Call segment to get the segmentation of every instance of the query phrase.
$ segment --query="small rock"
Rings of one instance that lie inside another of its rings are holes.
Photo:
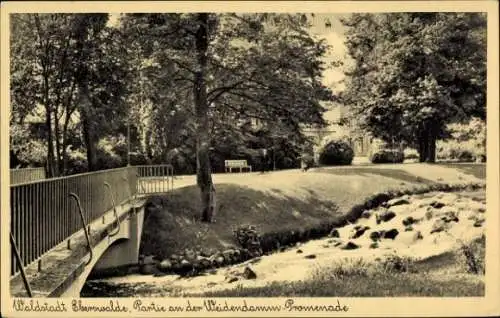
[[[405,232],[412,231],[413,231],[413,227],[411,225],[406,227],[405,228]]]
[[[322,247],[324,248],[328,248],[331,246],[327,244],[323,244]]]
[[[452,222],[459,222],[459,220],[456,214],[456,212],[450,211],[449,210],[446,214],[441,217],[441,221],[442,220],[447,223]]]
[[[375,242],[379,240],[380,240],[380,238],[384,235],[377,231],[375,231],[370,233],[370,239]]]
[[[390,220],[396,216],[396,214],[392,211],[385,211],[379,214],[380,221],[386,222]]]
[[[153,277],[162,277],[167,275],[167,273],[163,272],[155,272],[153,275]]]
[[[396,229],[392,229],[390,230],[385,232],[383,236],[386,239],[392,239],[394,240],[399,233],[400,232]]]
[[[334,229],[331,230],[329,234],[329,237],[333,237],[337,238],[340,237],[340,234],[338,230],[334,228]]]
[[[316,255],[314,254],[311,254],[307,255],[303,258],[310,259],[315,259],[316,257]]]
[[[445,206],[445,203],[444,203],[440,201],[434,201],[429,205],[436,209],[440,209]]]
[[[170,260],[166,259],[159,263],[158,267],[161,271],[166,272],[170,271],[172,268],[172,262]]]
[[[413,241],[415,241],[423,239],[423,236],[421,232],[419,231],[415,232],[415,233],[413,237]]]
[[[232,283],[237,281],[240,279],[236,276],[227,276],[229,277],[225,277],[227,278],[225,279],[227,283]]]
[[[257,277],[256,273],[248,266],[246,266],[243,273],[243,277],[246,279],[256,279]]]
[[[418,220],[417,220],[411,216],[409,216],[403,220],[402,223],[403,225],[408,226],[413,224],[418,223]]]
[[[215,263],[219,266],[225,265],[224,264],[225,260],[223,256],[219,256],[215,258]]]
[[[379,247],[379,244],[376,242],[372,242],[369,247],[370,249],[374,249]]]
[[[279,249],[280,252],[284,252],[286,249],[286,247],[285,246],[281,246]]]
[[[485,220],[486,219],[476,219],[476,220],[473,225],[475,227],[481,227],[483,224]]]
[[[370,219],[369,218],[371,217],[372,213],[370,210],[366,210],[362,212],[361,217],[362,218]]]
[[[354,226],[352,233],[349,238],[351,239],[355,239],[363,235],[366,231],[367,230],[371,228],[367,226],[356,226],[355,228]]]
[[[300,249],[299,249],[295,252],[299,254],[302,253],[304,252]]]
[[[349,242],[342,246],[341,249],[346,250],[351,250],[359,248],[359,245],[356,244],[350,241]]]
[[[449,228],[448,224],[450,223],[447,223],[440,219],[436,220],[432,227],[431,231],[430,232],[431,234],[436,233],[438,233],[446,230]]]
[[[147,255],[142,258],[142,264],[152,264],[156,263],[155,258],[155,256],[151,255]]]
[[[403,198],[396,198],[388,201],[387,204],[388,207],[400,205],[406,204],[410,204],[409,203],[408,199],[401,197]]]
[[[145,264],[141,265],[139,270],[141,274],[146,275],[150,275],[154,274],[158,272],[158,269],[152,264]]]
[[[432,210],[433,209],[429,209],[425,214],[426,221],[427,220],[429,220],[433,218],[434,214]]]

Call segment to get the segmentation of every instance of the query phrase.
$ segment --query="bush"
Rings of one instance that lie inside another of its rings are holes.
[[[404,151],[404,159],[410,159],[408,160],[415,159],[419,159],[419,154],[417,150],[412,148],[406,148]]]
[[[404,160],[404,153],[396,149],[383,149],[375,152],[370,155],[370,161],[373,163],[402,163]]]
[[[354,156],[354,151],[347,142],[338,140],[336,141],[334,140],[329,142],[321,149],[319,157],[319,163],[323,165],[347,165],[351,164]]]
[[[461,143],[451,140],[450,141],[444,142],[438,144],[437,155],[437,159],[447,161],[470,162],[474,162],[477,156],[480,160],[486,156],[465,143]]]

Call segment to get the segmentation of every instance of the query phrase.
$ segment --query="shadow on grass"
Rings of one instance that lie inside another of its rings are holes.
[[[370,175],[377,175],[385,177],[399,180],[403,182],[419,183],[426,184],[434,184],[435,181],[424,178],[417,176],[411,174],[406,171],[398,169],[385,169],[377,167],[368,168],[360,167],[337,167],[329,169],[319,168],[313,171],[318,172],[339,175],[359,175],[363,176]]]
[[[146,255],[156,255],[161,258],[177,253],[187,248],[202,251],[209,254],[216,250],[234,247],[238,245],[233,236],[233,229],[245,224],[251,224],[256,226],[259,233],[273,233],[291,230],[298,230],[322,226],[327,222],[334,222],[342,217],[338,207],[334,201],[317,199],[312,192],[305,198],[297,198],[284,195],[276,189],[268,192],[255,190],[247,187],[231,184],[217,184],[217,203],[219,207],[216,217],[216,222],[209,224],[200,222],[200,216],[201,206],[199,198],[199,189],[195,186],[187,187],[171,193],[165,198],[157,197],[150,199],[151,204],[158,206],[147,211],[142,235],[140,253]]]
[[[459,164],[449,163],[441,163],[443,164],[439,164],[439,165],[450,168],[456,169],[460,171],[465,174],[472,175],[477,178],[484,179],[486,179],[486,165],[484,164],[462,163],[463,164],[457,163]]]

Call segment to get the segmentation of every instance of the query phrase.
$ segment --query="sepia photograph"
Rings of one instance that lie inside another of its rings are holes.
[[[498,60],[489,68],[491,34],[498,34],[498,12],[491,17],[484,3],[498,10],[498,3],[479,1],[478,9],[438,10],[423,6],[407,10],[359,10],[354,6],[335,11],[335,2],[320,4],[295,3],[294,11],[244,6],[236,11],[234,3],[214,8],[168,10],[157,7],[105,6],[81,10],[47,9],[2,13],[2,33],[2,66],[9,79],[2,87],[2,312],[29,315],[120,313],[131,315],[213,314],[334,315],[361,312],[361,301],[377,298],[437,299],[492,299],[489,276],[498,277],[498,209],[498,120],[491,124],[490,114],[498,117],[498,88],[493,96],[488,76],[498,76]],[[420,308],[406,308],[418,316]],[[163,300],[175,297],[177,305]],[[498,303],[487,310],[499,310]]]

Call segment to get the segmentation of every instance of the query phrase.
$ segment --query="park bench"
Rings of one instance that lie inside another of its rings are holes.
[[[241,173],[243,169],[247,169],[251,172],[252,171],[252,167],[248,165],[247,161],[245,160],[225,160],[225,171],[228,172],[232,172],[232,169],[235,168],[239,168],[239,170]]]

